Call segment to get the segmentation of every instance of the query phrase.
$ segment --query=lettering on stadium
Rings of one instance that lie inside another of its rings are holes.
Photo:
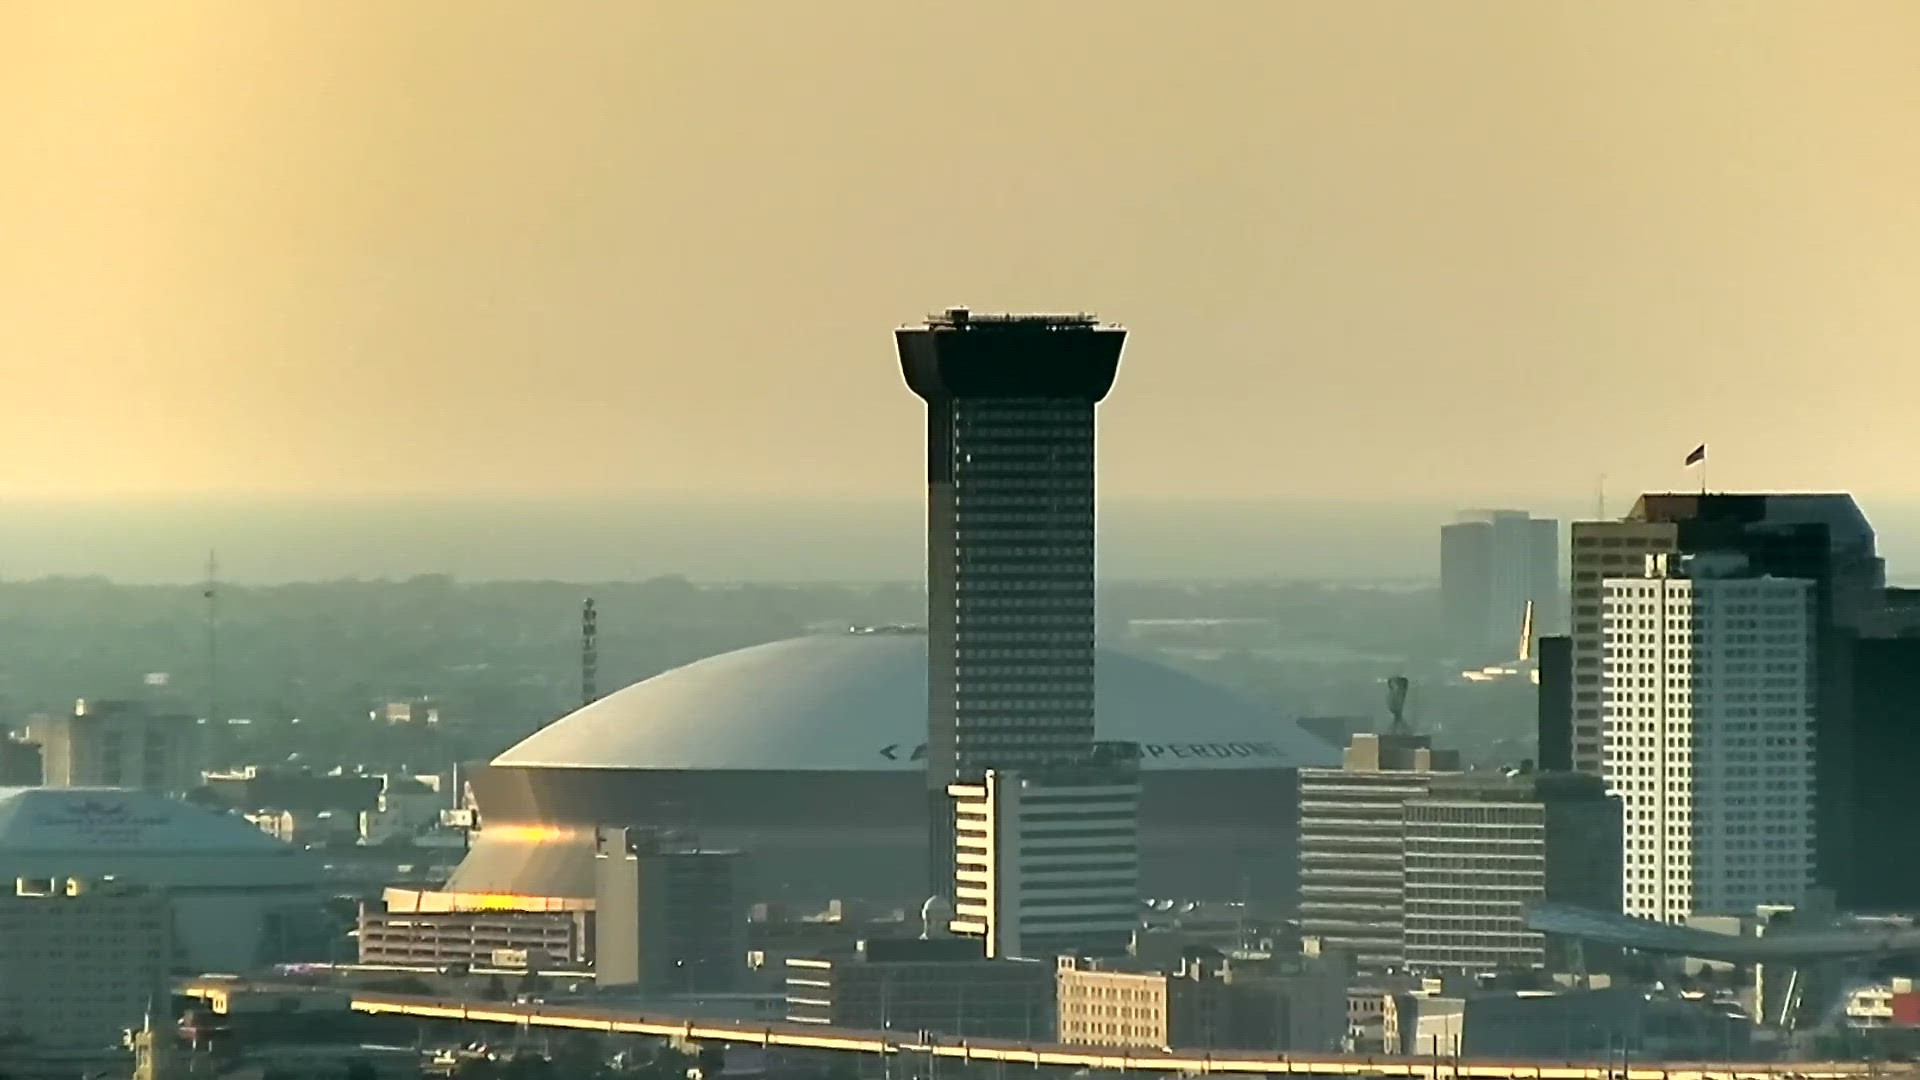
[[[1228,742],[1224,743],[1140,743],[1140,750],[1142,758],[1207,759],[1219,760],[1239,759],[1278,758],[1284,756],[1278,747],[1270,742]],[[903,744],[890,744],[879,749],[880,756],[890,761],[907,760],[916,761],[925,760],[926,744],[920,744],[908,750]]]

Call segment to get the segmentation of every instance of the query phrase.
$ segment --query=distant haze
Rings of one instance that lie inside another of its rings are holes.
[[[923,510],[918,500],[734,500],[660,498],[605,500],[404,500],[337,502],[15,502],[0,509],[0,579],[18,580],[53,575],[102,576],[125,582],[185,582],[201,576],[208,548],[218,548],[223,578],[255,583],[446,574],[469,580],[636,580],[675,574],[710,582],[919,582],[924,576]],[[1104,580],[1308,580],[1423,587],[1437,581],[1438,529],[1455,507],[1431,502],[1221,501],[1109,499],[1100,510],[1100,574]],[[1895,581],[1920,582],[1920,500],[1865,500]],[[1541,513],[1588,515],[1593,507],[1508,502]]]
[[[1920,495],[1913,462],[1920,292],[1920,5],[1904,2],[1331,3],[970,0],[693,3],[178,0],[80,4],[20,0],[0,14],[0,497],[827,495],[911,506],[922,474],[921,407],[899,383],[888,328],[941,305],[1094,310],[1134,330],[1115,395],[1103,409],[1103,484],[1117,498],[1487,501],[1514,490],[1578,502],[1604,473],[1618,492],[1685,484],[1681,456],[1707,440],[1715,485]],[[666,530],[578,566],[748,564],[766,535],[674,553]],[[437,553],[438,564],[565,570],[478,528]],[[886,555],[794,551],[768,565],[910,569],[909,512]],[[283,546],[310,573],[431,560],[361,556],[293,530]],[[1353,539],[1297,564],[1410,565],[1403,549]],[[1148,567],[1175,556],[1128,538],[1117,517],[1109,565]],[[1247,541],[1207,566],[1295,565]],[[65,565],[82,552],[53,546],[21,565]]]

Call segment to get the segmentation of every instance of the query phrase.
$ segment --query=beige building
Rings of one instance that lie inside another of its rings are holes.
[[[1062,1044],[1145,1049],[1207,1045],[1225,1011],[1223,985],[1196,966],[1172,974],[1138,969],[1129,965],[1097,963],[1061,956],[1056,969],[1056,1006],[1058,1038]]]
[[[35,718],[29,722],[29,738],[41,746],[45,786],[54,787],[96,787],[129,788],[168,793],[187,792],[201,783],[200,726],[189,716],[162,713],[136,702],[91,702],[77,700],[71,715]]]
[[[1626,520],[1576,522],[1572,525],[1571,554],[1572,759],[1574,770],[1600,776],[1604,749],[1603,676],[1607,642],[1603,620],[1604,580],[1641,574],[1648,555],[1676,552],[1679,545],[1679,528],[1672,523]]]
[[[167,1002],[173,944],[170,909],[163,893],[130,886],[70,879],[42,881],[18,879],[10,893],[0,893],[0,1036],[24,1037],[37,1049],[97,1049],[119,1046],[126,1030],[139,1028],[150,1005]]]
[[[1058,1040],[1063,1044],[1141,1049],[1287,1049],[1325,1052],[1339,1049],[1345,1033],[1347,983],[1353,969],[1343,954],[1282,962],[1207,959],[1191,955],[1172,971],[1156,971],[1135,960],[1105,961],[1060,957],[1056,963],[1055,1007]]]

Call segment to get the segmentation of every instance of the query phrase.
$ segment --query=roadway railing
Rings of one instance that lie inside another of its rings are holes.
[[[1552,1060],[1286,1053],[1274,1051],[1110,1048],[848,1029],[788,1023],[671,1016],[637,1010],[554,1003],[503,1003],[405,995],[354,992],[351,1007],[360,1012],[452,1021],[674,1038],[694,1042],[879,1055],[894,1055],[1055,1068],[1126,1072],[1392,1077],[1413,1080],[1841,1080],[1884,1075],[1920,1075],[1909,1066],[1862,1062],[1569,1062]]]

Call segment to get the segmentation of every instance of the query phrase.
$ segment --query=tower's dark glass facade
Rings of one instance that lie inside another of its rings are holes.
[[[927,402],[929,653],[928,785],[934,809],[933,882],[945,889],[951,848],[945,790],[951,781],[978,779],[985,771],[1080,763],[1091,754],[1094,740],[1094,410],[1114,381],[1126,332],[1084,315],[990,315],[953,309],[896,333],[904,375],[910,388]]]

